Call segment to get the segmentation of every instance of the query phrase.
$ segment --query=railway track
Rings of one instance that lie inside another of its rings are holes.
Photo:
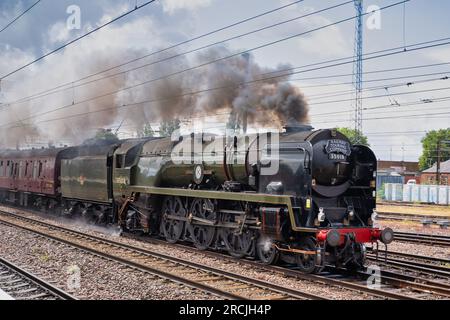
[[[444,259],[406,253],[394,251],[388,251],[387,253],[386,260],[383,250],[380,254],[378,261],[380,263],[386,264],[390,267],[397,268],[430,276],[443,279],[450,279],[450,259]],[[368,247],[368,260],[375,261],[376,255],[372,248]]]
[[[324,284],[348,289],[375,296],[384,299],[407,300],[433,299],[436,295],[446,299],[450,298],[450,285],[411,275],[406,275],[402,272],[396,272],[384,270],[380,270],[380,287],[369,285],[367,280],[373,275],[369,270],[352,273],[329,266],[321,274],[306,274],[297,270],[295,266],[288,265],[280,266],[262,264],[261,262],[247,259],[243,260],[234,258],[222,253],[213,251],[202,251],[202,254],[228,261],[232,263],[238,262],[253,268],[252,269],[281,274],[285,276],[310,281],[324,283]],[[184,244],[170,244],[170,246],[175,246],[193,253],[198,252],[196,249]],[[147,239],[146,242],[157,243],[169,245],[165,241],[156,239]]]
[[[420,223],[424,220],[433,220],[435,221],[446,220],[450,221],[450,218],[445,216],[434,215],[412,214],[405,213],[387,212],[380,211],[379,213],[378,211],[378,218],[382,220],[404,221],[412,221]]]
[[[202,251],[201,253],[208,256],[218,258],[229,263],[234,263],[238,262],[258,270],[280,274],[298,279],[321,283],[337,287],[340,287],[367,294],[384,299],[429,299],[436,295],[448,298],[450,297],[450,288],[444,284],[432,281],[427,279],[405,274],[404,272],[397,272],[381,270],[381,287],[367,286],[367,279],[373,274],[366,272],[360,272],[356,274],[350,274],[342,270],[338,270],[334,268],[330,268],[326,271],[317,275],[304,274],[292,266],[271,266],[265,265],[257,261],[237,259],[223,253],[211,251]],[[36,225],[41,225],[47,228],[60,230],[66,233],[73,234],[75,238],[90,238],[100,243],[110,243],[113,247],[117,246],[131,250],[140,255],[141,252],[145,253],[149,250],[133,247],[125,244],[86,234],[66,228],[57,226],[19,215],[6,212],[0,211],[0,223],[6,223],[2,221],[5,216],[10,217]],[[174,246],[188,251],[193,254],[198,253],[198,250],[188,245],[182,244],[169,244],[165,241],[153,238],[149,238],[137,237],[139,241],[161,244],[168,246]],[[302,298],[311,299],[318,299],[322,297],[307,294]],[[252,279],[242,279],[250,286],[252,285]],[[293,292],[297,299],[305,293]],[[288,295],[271,297],[281,299],[288,298]],[[227,297],[233,299],[243,298],[243,296]],[[189,265],[188,261],[183,260],[178,262]],[[287,289],[277,286],[275,291]],[[159,257],[159,253],[149,252]],[[235,274],[228,274],[232,277],[239,276]],[[203,266],[196,266],[204,269],[209,267]],[[218,270],[212,268],[211,272],[217,272]],[[215,294],[224,297],[219,292]],[[260,284],[264,287],[267,283]],[[127,236],[135,239],[135,236]],[[172,257],[170,259],[180,260]],[[190,286],[195,287],[195,283]],[[380,263],[382,258],[380,255]]]
[[[13,298],[17,300],[74,300],[75,298],[69,294],[38,277],[8,261],[0,257],[0,289]]]
[[[215,257],[235,263],[238,262],[256,269],[260,269],[261,271],[272,272],[299,279],[323,283],[327,285],[340,287],[368,294],[384,299],[389,299],[412,300],[418,299],[431,298],[436,295],[450,299],[450,286],[439,282],[435,282],[428,279],[405,275],[404,273],[381,270],[381,285],[378,289],[376,286],[367,286],[367,280],[373,274],[367,270],[355,273],[352,273],[329,266],[321,274],[306,274],[297,270],[295,266],[286,265],[282,266],[264,265],[258,261],[237,259],[219,252],[209,251],[202,251],[202,254]],[[182,244],[170,244],[194,253],[198,251],[188,245]],[[147,242],[164,244],[169,245],[162,240],[154,239],[146,239]]]
[[[411,242],[424,244],[444,246],[445,247],[450,247],[450,236],[439,235],[419,233],[399,232],[395,232],[395,241]]]
[[[164,254],[145,249],[133,247],[125,244],[47,223],[16,214],[0,211],[0,223],[25,230],[46,238],[75,247],[85,252],[110,260],[115,261],[135,269],[150,273],[177,283],[226,299],[286,300],[284,299],[322,300],[322,297],[293,289],[287,288],[256,279],[183,260]]]

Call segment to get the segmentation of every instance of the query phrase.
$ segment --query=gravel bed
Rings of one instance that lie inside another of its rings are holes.
[[[135,270],[115,262],[109,261],[81,251],[69,246],[51,241],[26,231],[11,227],[0,225],[0,253],[2,257],[20,266],[25,267],[29,271],[81,299],[103,299],[108,300],[137,299],[167,300],[200,299],[217,299],[217,297],[211,296],[197,290],[188,288],[150,274]],[[71,279],[77,279],[72,275],[78,267],[80,271],[80,285],[67,289]]]
[[[450,249],[447,247],[438,246],[414,243],[410,243],[393,241],[392,243],[388,245],[388,250],[406,253],[438,258],[441,259],[450,259]],[[382,251],[384,250],[384,245],[382,245],[378,248]],[[381,251],[380,253],[381,257],[382,255]]]
[[[198,251],[193,255],[191,251],[164,244],[155,244],[123,237],[119,236],[116,228],[106,228],[88,225],[78,221],[78,222],[65,219],[63,220],[55,220],[55,218],[47,218],[40,215],[44,221],[58,225],[72,228],[79,231],[102,237],[138,247],[144,248],[165,254],[169,254],[174,257],[191,261],[204,265],[222,269],[231,272],[291,288],[322,296],[328,299],[343,300],[348,300],[361,299],[366,300],[378,298],[366,294],[340,287],[336,287],[325,284],[288,277],[275,273],[270,273],[250,267],[237,261],[232,262],[208,256]],[[23,211],[9,208],[0,207],[0,209],[12,212],[23,213]],[[33,216],[32,214],[24,213],[27,216]]]

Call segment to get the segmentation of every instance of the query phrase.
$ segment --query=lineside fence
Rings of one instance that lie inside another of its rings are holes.
[[[416,185],[410,184],[388,183],[384,183],[384,196],[385,200],[390,201],[416,202],[431,203],[446,205],[450,205],[450,186],[434,185]]]

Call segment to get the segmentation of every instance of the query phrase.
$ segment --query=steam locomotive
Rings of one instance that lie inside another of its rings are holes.
[[[36,207],[59,214],[83,218],[91,223],[116,225],[129,232],[139,232],[162,237],[171,243],[188,241],[199,249],[225,250],[235,257],[254,257],[270,265],[281,259],[287,263],[296,264],[300,270],[309,273],[316,272],[329,263],[348,268],[361,268],[364,264],[366,243],[391,243],[394,235],[390,228],[382,230],[373,226],[376,215],[376,159],[370,148],[360,145],[352,145],[346,137],[334,129],[314,130],[308,126],[298,125],[286,127],[283,133],[254,134],[239,136],[221,136],[203,133],[162,138],[131,139],[113,143],[107,141],[72,147],[0,152],[0,200],[16,205]]]

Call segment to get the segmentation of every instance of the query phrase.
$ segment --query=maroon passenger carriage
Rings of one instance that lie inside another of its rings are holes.
[[[61,164],[60,157],[64,149],[58,148],[51,148],[47,149],[33,149],[25,151],[0,151],[0,196],[7,202],[24,206],[33,205],[41,205],[46,207],[50,207],[57,204],[60,193],[60,176]]]

